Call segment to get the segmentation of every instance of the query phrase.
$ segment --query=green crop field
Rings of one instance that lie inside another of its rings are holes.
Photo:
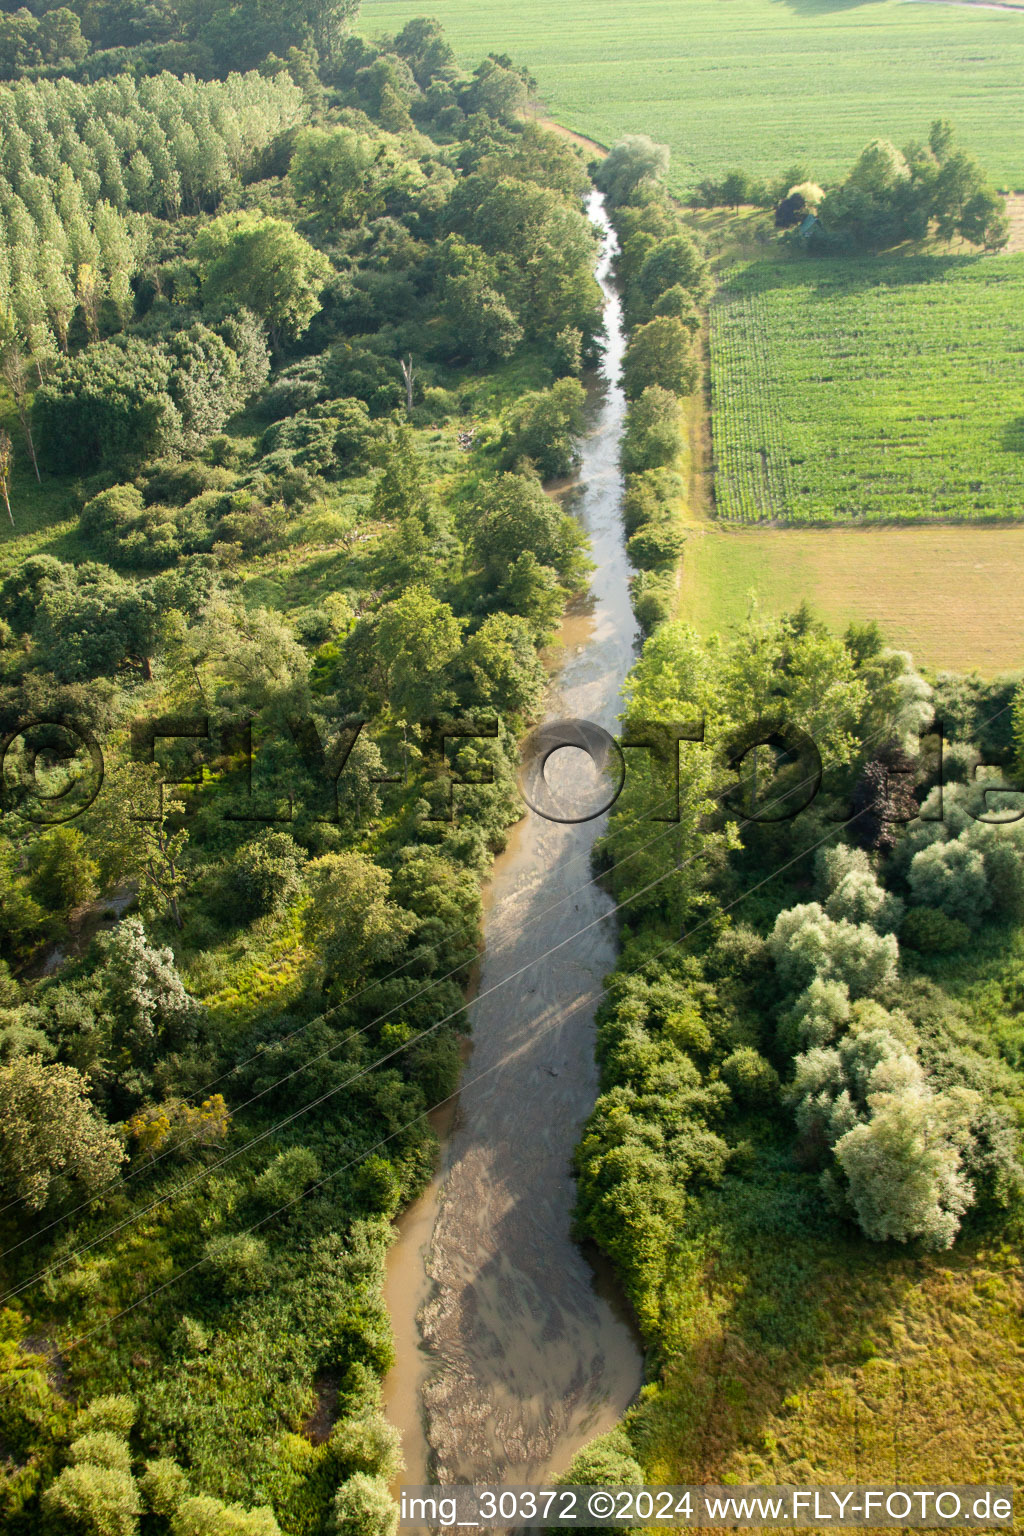
[[[1024,136],[1020,133],[1021,81],[1024,76],[1024,12],[890,0],[860,5],[812,0],[650,0],[520,0],[504,7],[489,0],[365,0],[360,26],[369,34],[398,30],[412,15],[431,14],[443,24],[462,62],[473,63],[489,50],[505,51],[532,69],[549,112],[565,125],[608,145],[625,132],[645,132],[672,146],[671,183],[677,191],[738,164],[763,175],[782,172],[794,161],[807,161],[820,179],[837,175],[868,140],[881,134],[901,142],[925,137],[930,120],[942,115],[955,121],[965,145],[980,158],[997,181],[1024,189]]]
[[[1024,516],[1024,257],[909,257],[885,262],[829,259],[751,264],[727,278],[712,309],[711,346],[716,505],[720,517],[746,522],[774,519],[790,523],[1006,519]]]

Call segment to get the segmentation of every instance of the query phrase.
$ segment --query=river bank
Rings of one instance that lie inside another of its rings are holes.
[[[606,1271],[595,1268],[571,1238],[572,1151],[597,1092],[593,1018],[603,976],[615,962],[611,899],[591,881],[590,852],[605,819],[561,826],[529,811],[495,865],[485,895],[484,951],[477,997],[472,1007],[472,1048],[438,1174],[424,1197],[403,1216],[389,1260],[385,1295],[396,1333],[398,1362],[385,1384],[385,1407],[404,1438],[407,1484],[435,1477],[440,1481],[533,1481],[559,1473],[582,1442],[614,1425],[642,1383],[640,1345]],[[618,297],[609,277],[615,239],[597,194],[589,208],[604,237],[597,272],[605,297],[605,359],[591,392],[579,479],[566,496],[589,535],[596,567],[589,597],[562,625],[560,655],[545,704],[548,720],[574,716],[614,728],[622,681],[635,656],[636,630],[629,599],[618,458],[625,408],[618,377],[625,343]],[[570,798],[588,776],[571,748],[552,757],[546,777],[555,793]]]

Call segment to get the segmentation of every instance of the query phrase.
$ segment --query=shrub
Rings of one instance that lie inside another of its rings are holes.
[[[892,986],[897,976],[898,946],[893,934],[881,935],[866,925],[832,920],[817,902],[793,907],[779,914],[768,942],[781,980],[794,988],[805,986],[815,977],[842,982],[847,986],[851,997],[874,996]]]
[[[204,1247],[204,1260],[207,1267],[219,1280],[223,1289],[231,1295],[265,1288],[269,1278],[266,1271],[267,1249],[266,1243],[249,1233],[217,1236],[208,1240]]]
[[[630,590],[633,609],[638,623],[645,634],[650,634],[660,625],[671,617],[673,597],[671,578],[667,583],[659,573],[642,572],[630,580]]]
[[[685,543],[685,536],[668,523],[643,527],[627,541],[627,554],[632,564],[640,570],[651,570],[674,561],[679,557]]]
[[[729,1085],[738,1102],[748,1107],[760,1107],[770,1104],[777,1099],[780,1087],[778,1075],[774,1068],[757,1050],[749,1046],[736,1048],[721,1064],[721,1075]]]
[[[575,1454],[562,1481],[567,1484],[633,1487],[644,1484],[644,1474],[625,1430],[617,1429],[592,1441]]]
[[[320,1177],[321,1167],[315,1155],[305,1147],[295,1146],[279,1154],[261,1173],[254,1184],[254,1193],[260,1202],[272,1208],[283,1206],[296,1199]]]
[[[135,485],[116,485],[88,500],[80,515],[79,524],[82,533],[102,557],[111,564],[137,568],[157,568],[173,564],[186,547],[193,551],[205,540],[206,524],[200,519],[199,525],[164,506],[145,506],[141,492]],[[199,537],[182,537],[186,531]]]
[[[964,923],[933,907],[922,906],[911,909],[905,917],[899,931],[900,942],[922,953],[944,953],[963,948],[970,940],[970,928]]]
[[[33,406],[33,425],[41,464],[55,473],[78,473],[101,466],[120,467],[166,451],[179,442],[183,423],[169,392],[172,368],[164,352],[136,338],[121,337],[91,345],[77,356],[59,360],[48,380],[37,391]]]
[[[970,927],[977,927],[992,903],[982,854],[958,838],[945,843],[937,842],[915,854],[909,869],[909,884],[915,903],[937,908],[951,918],[964,922]]]
[[[375,432],[366,406],[361,399],[343,399],[316,405],[276,422],[264,432],[260,445],[266,461],[283,467],[286,462],[330,480],[361,474],[368,470]]]
[[[81,1435],[95,1431],[107,1431],[126,1439],[135,1423],[137,1411],[135,1401],[126,1394],[98,1397],[78,1413],[76,1428]]]
[[[870,872],[851,869],[838,883],[825,904],[826,915],[835,920],[869,925],[880,933],[888,933],[898,929],[904,910],[903,901],[885,890]]]
[[[226,1504],[218,1499],[206,1496],[185,1498],[171,1520],[171,1536],[283,1536],[272,1510],[268,1507],[249,1510],[238,1504]]]
[[[331,1434],[330,1443],[333,1455],[349,1477],[357,1471],[390,1483],[404,1467],[399,1433],[378,1411],[365,1416],[339,1423]]]
[[[960,1227],[960,1218],[973,1200],[973,1190],[963,1174],[950,1105],[921,1089],[871,1095],[872,1116],[869,1122],[852,1127],[837,1143],[834,1154],[848,1181],[849,1196],[864,1234],[875,1241],[891,1239],[901,1242],[917,1239],[927,1248],[949,1248]]]
[[[131,1455],[127,1442],[118,1434],[106,1429],[96,1429],[82,1435],[75,1439],[69,1448],[69,1459],[73,1465],[89,1464],[125,1473],[131,1473]]]
[[[583,411],[586,395],[582,385],[574,378],[561,378],[550,390],[523,395],[509,412],[501,441],[503,467],[512,469],[522,457],[530,460],[543,479],[568,475],[578,462],[577,440],[583,429]]]
[[[139,1479],[139,1487],[148,1510],[157,1515],[170,1518],[188,1495],[188,1480],[184,1470],[171,1458],[159,1458],[146,1462],[144,1471]]]
[[[228,865],[227,878],[230,891],[230,910],[237,919],[244,922],[282,909],[293,900],[301,885],[301,871],[306,859],[305,852],[288,833],[265,831],[238,850]]]
[[[356,1472],[338,1490],[333,1501],[331,1530],[339,1536],[393,1536],[397,1529],[398,1509],[383,1479]]]
[[[84,1464],[65,1468],[43,1495],[42,1504],[44,1512],[52,1518],[61,1532],[79,1533],[83,1536],[136,1536],[141,1505],[137,1489],[130,1475],[126,1472],[95,1465]]]

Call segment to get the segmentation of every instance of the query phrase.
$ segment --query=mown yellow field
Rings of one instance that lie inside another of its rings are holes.
[[[792,610],[805,598],[821,618],[836,626],[875,619],[893,644],[911,651],[919,665],[937,669],[975,670],[985,677],[1024,668],[1024,527],[930,527],[799,530],[777,528],[726,530],[713,524],[691,529],[684,553],[678,614],[705,634],[743,620],[752,591],[767,612]]]

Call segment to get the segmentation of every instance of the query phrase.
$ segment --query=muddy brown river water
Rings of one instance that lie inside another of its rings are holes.
[[[385,1409],[402,1434],[406,1463],[402,1482],[538,1482],[560,1473],[581,1443],[612,1426],[638,1391],[643,1377],[640,1346],[613,1283],[571,1239],[572,1151],[597,1093],[593,1018],[602,979],[617,954],[611,899],[591,881],[590,853],[605,818],[564,826],[527,811],[495,864],[485,895],[484,953],[472,1021],[472,1046],[455,1110],[438,1128],[444,1141],[440,1169],[430,1189],[403,1217],[389,1258],[386,1297],[395,1332],[397,1364],[385,1382]],[[547,719],[580,718],[614,731],[621,684],[635,654],[636,630],[628,595],[618,455],[626,405],[618,381],[624,345],[619,299],[608,277],[615,238],[596,192],[589,213],[604,235],[597,273],[605,298],[606,361],[590,395],[580,475],[565,497],[590,537],[595,569],[586,606],[566,619],[546,704]],[[595,775],[584,753],[569,747],[550,758],[546,775],[552,794],[566,803],[594,803]]]

